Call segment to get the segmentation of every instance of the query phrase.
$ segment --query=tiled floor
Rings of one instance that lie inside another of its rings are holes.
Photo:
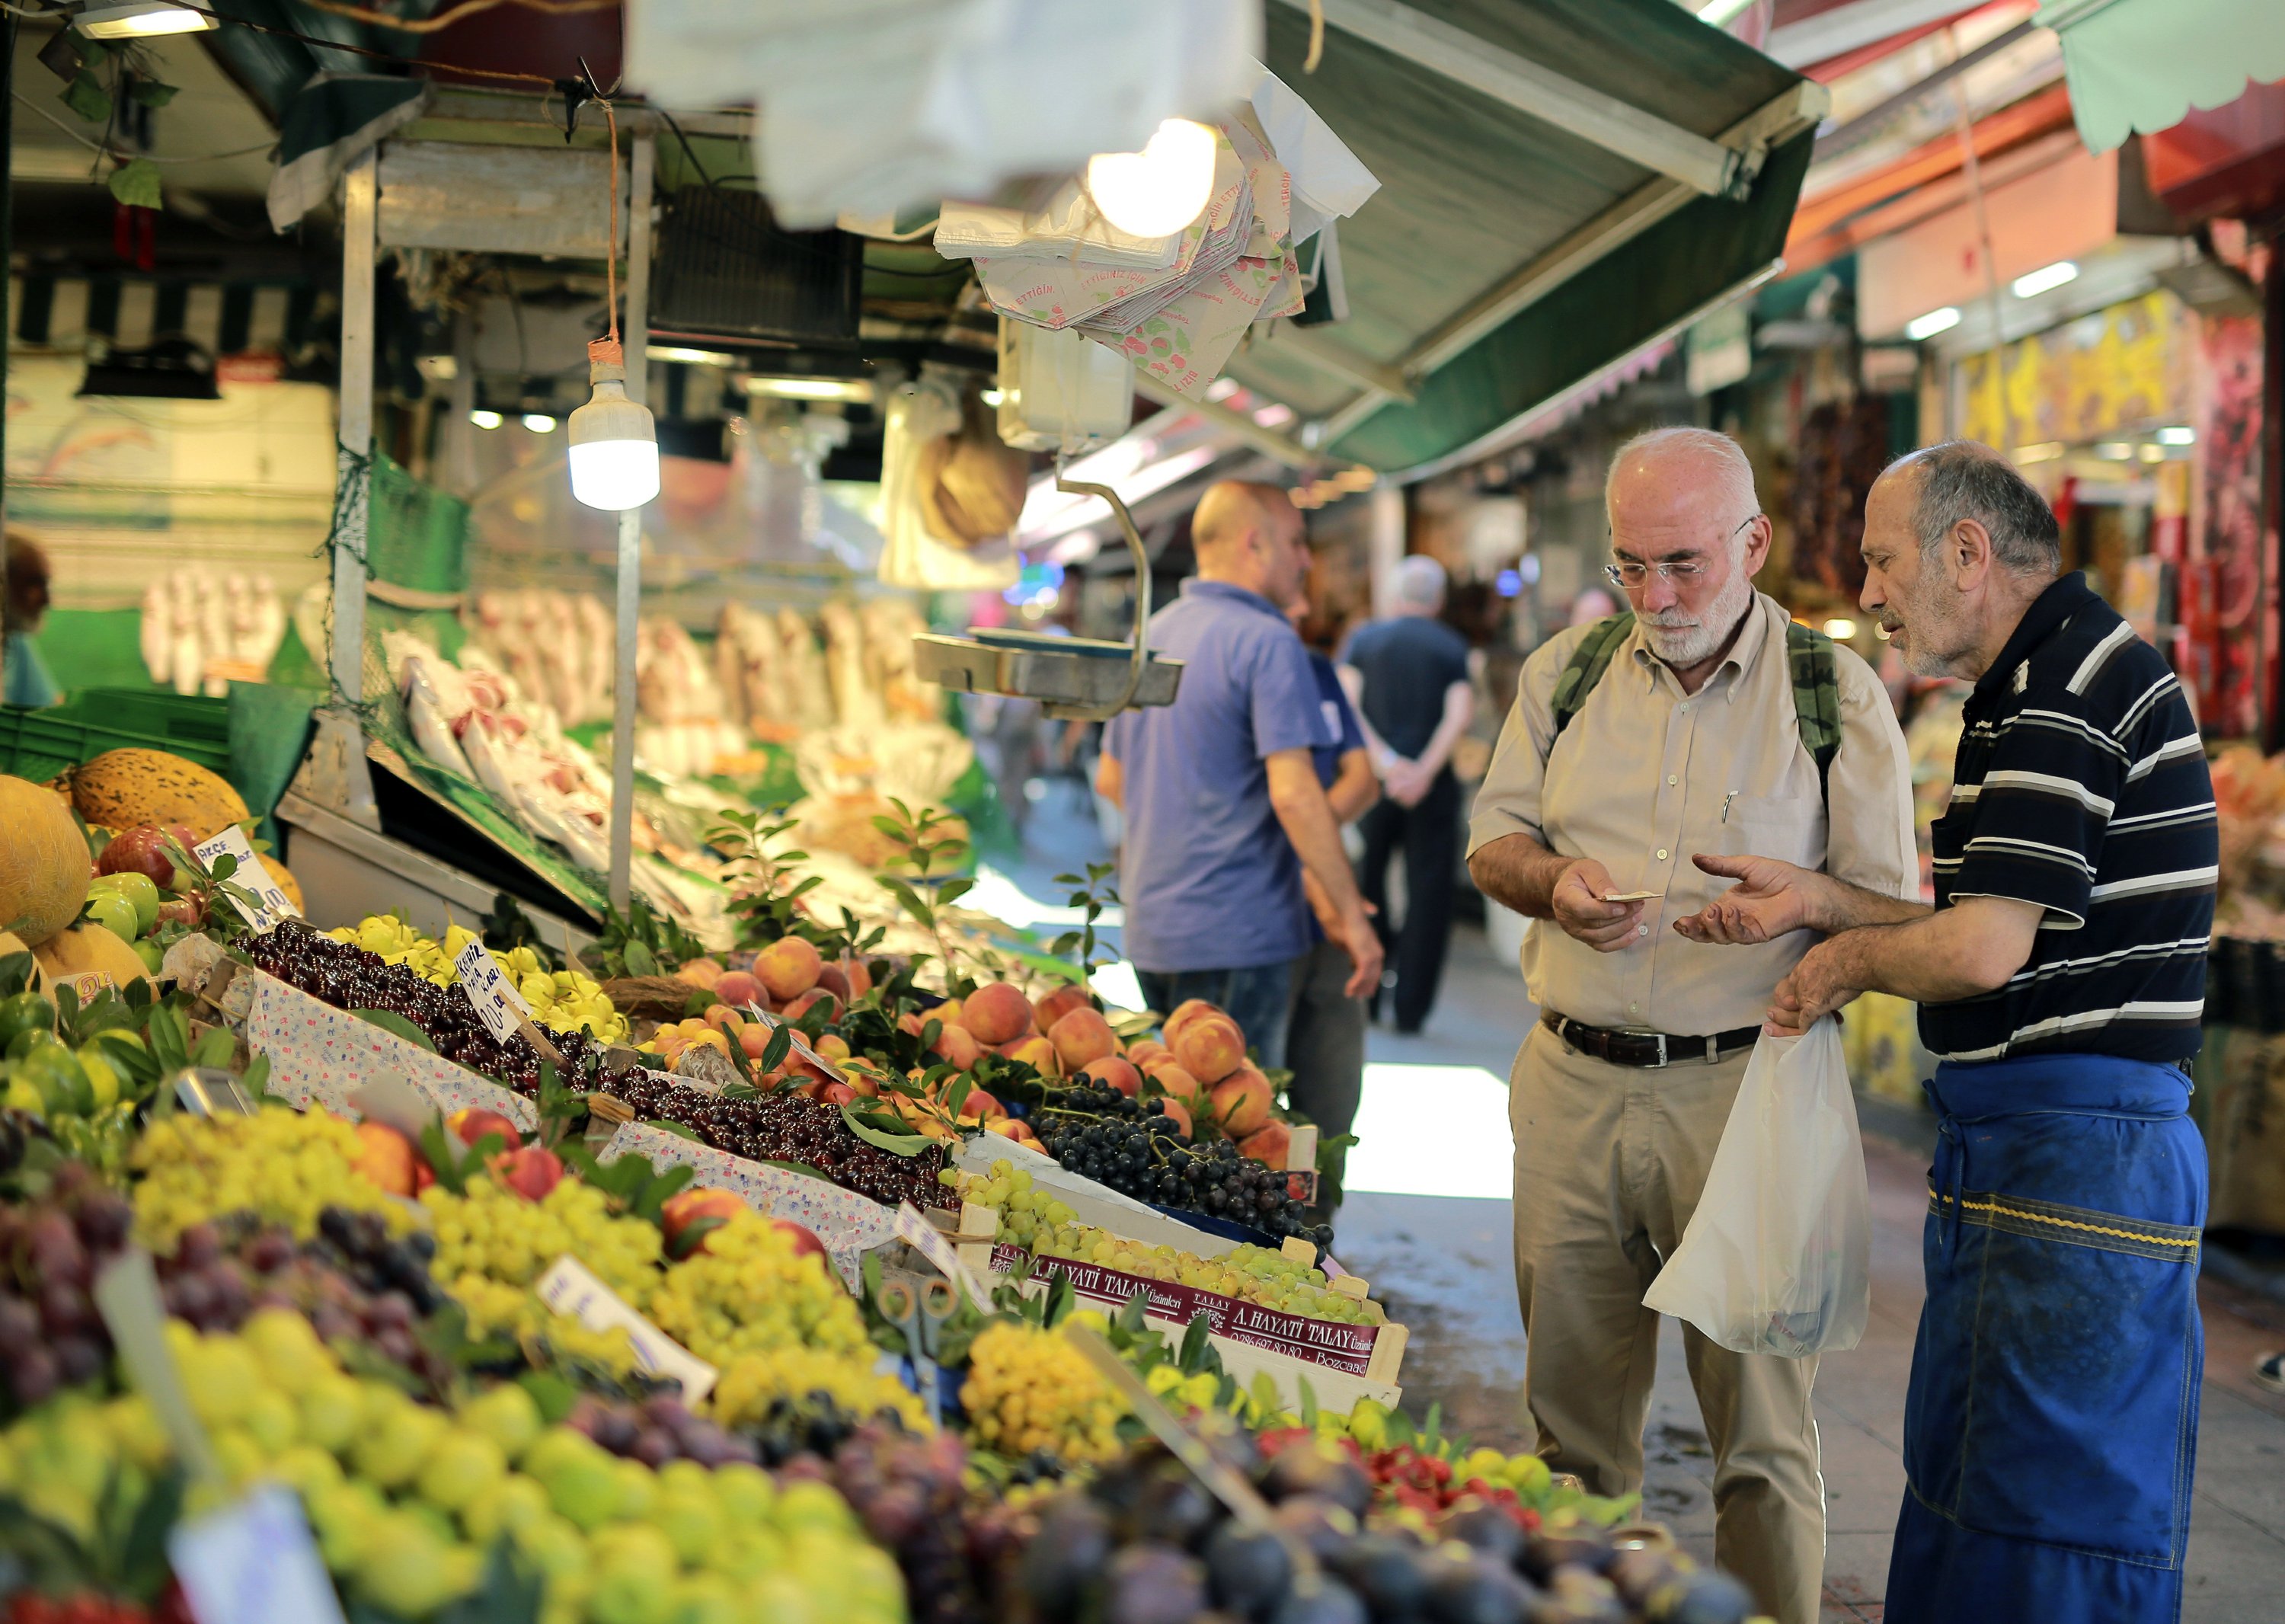
[[[1508,1201],[1429,1195],[1433,1141],[1505,1134],[1504,1120],[1414,1124],[1417,1113],[1396,1110],[1385,1117],[1425,1142],[1390,1160],[1406,1193],[1360,1192],[1344,1211],[1338,1246],[1345,1266],[1368,1277],[1414,1333],[1406,1370],[1408,1408],[1441,1403],[1447,1425],[1501,1447],[1519,1447],[1522,1328],[1513,1298]],[[1913,1333],[1921,1298],[1919,1245],[1925,1200],[1925,1156],[1886,1139],[1867,1136],[1874,1220],[1873,1321],[1860,1347],[1825,1361],[1817,1386],[1828,1496],[1827,1621],[1880,1620],[1892,1526],[1902,1491],[1901,1424]],[[2256,1387],[2248,1373],[2257,1352],[2285,1344],[2285,1306],[2208,1277],[2202,1290],[2209,1348],[2185,1619],[2188,1624],[2231,1624],[2285,1615],[2285,1400]],[[1527,1013],[1519,980],[1493,959],[1479,933],[1459,933],[1450,978],[1425,1032],[1409,1040],[1374,1032],[1368,1094],[1403,1088],[1420,1065],[1480,1068],[1503,1079]],[[1711,1556],[1710,1461],[1682,1361],[1679,1333],[1668,1325],[1650,1422],[1646,1506],[1696,1551]]]

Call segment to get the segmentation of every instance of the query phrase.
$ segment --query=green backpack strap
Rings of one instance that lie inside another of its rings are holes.
[[[1581,641],[1558,679],[1552,694],[1552,731],[1550,746],[1582,709],[1590,694],[1603,676],[1615,653],[1634,628],[1635,617],[1629,610],[1598,621]]]
[[[1821,797],[1829,804],[1828,772],[1841,743],[1840,692],[1833,639],[1809,626],[1789,621],[1786,631],[1786,644],[1800,740],[1816,763],[1819,775]]]

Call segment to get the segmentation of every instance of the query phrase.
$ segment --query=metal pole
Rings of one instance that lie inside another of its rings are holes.
[[[632,786],[637,688],[637,635],[640,610],[641,514],[637,508],[619,514],[610,836],[609,898],[612,907],[625,912],[631,898]],[[647,404],[648,361],[648,286],[650,267],[651,205],[655,157],[655,137],[646,133],[635,137],[632,151],[626,290],[622,339],[626,358],[625,393],[637,404]]]
[[[453,494],[465,498],[473,496],[476,485],[474,446],[476,431],[470,418],[476,404],[475,312],[471,310],[459,311],[454,318],[453,341],[454,372],[449,398],[449,417],[443,434],[442,484]]]
[[[377,192],[377,151],[370,148],[349,168],[344,178],[342,320],[339,386],[339,443],[350,457],[365,458],[372,451],[375,275],[375,212]],[[364,633],[366,584],[361,545],[357,551],[338,546],[334,553],[332,674],[342,694],[353,703],[363,702]]]

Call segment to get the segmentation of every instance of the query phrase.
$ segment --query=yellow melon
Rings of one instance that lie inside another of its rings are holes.
[[[278,887],[287,894],[297,911],[306,914],[306,907],[302,889],[296,878],[279,858],[270,853],[260,853],[260,859],[263,867],[272,877]]]
[[[74,822],[67,804],[51,790],[21,779],[0,776],[0,929],[12,930],[27,943],[38,945],[70,924],[82,907],[92,866],[86,842]]]
[[[17,954],[33,953],[33,949],[12,931],[0,930],[0,960]],[[28,984],[29,991],[44,991],[45,977],[35,959]]]
[[[39,967],[51,981],[97,972],[108,977],[114,986],[122,991],[134,980],[149,978],[145,966],[135,950],[106,927],[90,925],[60,933],[33,949]]]
[[[237,790],[212,771],[169,752],[143,748],[122,748],[105,752],[67,773],[74,805],[87,823],[123,830],[145,824],[189,826],[197,839],[205,840],[230,825],[247,820],[252,814]]]

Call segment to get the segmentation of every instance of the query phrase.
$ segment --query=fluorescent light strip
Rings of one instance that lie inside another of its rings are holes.
[[[2075,263],[2067,260],[2054,263],[2016,278],[2011,284],[2011,293],[2019,299],[2029,299],[2066,285],[2078,278],[2080,271]]]
[[[1906,337],[1915,342],[1937,335],[1958,326],[1962,318],[1960,310],[1957,307],[1946,306],[1920,316],[1907,323],[1904,330]]]

